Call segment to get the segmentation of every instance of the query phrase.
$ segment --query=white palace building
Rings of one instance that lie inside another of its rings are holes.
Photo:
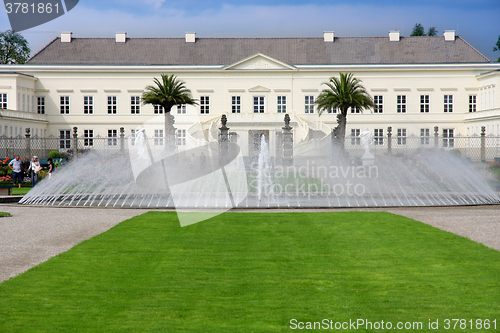
[[[193,33],[186,33],[185,38],[130,38],[124,33],[117,33],[114,38],[74,38],[70,32],[64,32],[36,54],[25,65],[0,65],[0,137],[24,136],[25,128],[30,128],[32,137],[60,137],[60,148],[69,148],[73,126],[78,128],[78,135],[87,138],[114,138],[120,135],[120,128],[124,128],[124,135],[133,137],[136,130],[144,126],[148,137],[163,141],[163,118],[161,109],[150,105],[141,105],[140,98],[146,87],[162,74],[174,74],[186,83],[199,105],[173,108],[179,150],[191,142],[215,139],[222,115],[226,114],[231,132],[235,133],[244,155],[252,155],[257,141],[263,133],[273,148],[284,124],[284,114],[289,113],[297,149],[306,142],[328,136],[336,125],[336,109],[319,116],[314,102],[328,80],[342,72],[349,72],[359,79],[374,99],[376,107],[371,111],[350,110],[347,120],[347,134],[355,137],[367,127],[378,138],[387,137],[387,127],[392,127],[393,138],[398,137],[397,143],[403,145],[410,136],[420,137],[423,144],[428,143],[437,125],[440,137],[480,135],[481,127],[485,126],[487,135],[500,136],[500,63],[493,63],[452,31],[445,31],[443,36],[403,37],[397,30],[384,37],[341,37],[329,31],[319,38],[199,38]],[[117,140],[105,140],[110,145],[115,145]],[[86,144],[93,145],[94,140],[86,140]]]

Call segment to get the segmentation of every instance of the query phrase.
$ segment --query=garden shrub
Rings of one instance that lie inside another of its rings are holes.
[[[49,158],[55,159],[53,158],[59,158],[59,153],[60,155],[59,151],[54,151],[56,150],[52,151],[49,154]]]

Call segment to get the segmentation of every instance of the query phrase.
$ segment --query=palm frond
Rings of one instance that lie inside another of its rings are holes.
[[[165,112],[170,112],[171,108],[176,105],[186,104],[193,105],[197,104],[196,100],[192,98],[191,91],[185,87],[185,83],[181,80],[178,80],[174,74],[170,75],[162,74],[160,79],[154,77],[154,85],[147,86],[146,89],[141,98],[142,104],[147,104],[160,105],[164,108]]]
[[[354,77],[352,73],[340,73],[340,78],[334,77],[330,78],[329,82],[324,83],[327,87],[320,94],[316,100],[316,104],[320,115],[325,111],[336,107],[341,109],[344,114],[349,107],[357,107],[361,109],[368,109],[374,106],[372,97],[370,96],[362,85],[360,80]]]

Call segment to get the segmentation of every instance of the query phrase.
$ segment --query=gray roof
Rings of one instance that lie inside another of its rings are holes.
[[[401,37],[400,42],[390,42],[388,37],[336,37],[333,43],[323,41],[323,38],[197,38],[195,43],[186,43],[184,38],[127,38],[126,43],[116,43],[114,38],[72,38],[71,43],[61,43],[60,38],[55,39],[29,60],[28,64],[67,65],[229,65],[259,53],[264,54],[287,64],[294,65],[377,64],[433,64],[456,63],[484,63],[490,61],[459,36],[453,41],[445,41],[443,36]]]

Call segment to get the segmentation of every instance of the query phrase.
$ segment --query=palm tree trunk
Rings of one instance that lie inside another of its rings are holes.
[[[347,108],[342,108],[341,111],[340,123],[339,144],[339,149],[340,147],[341,151],[345,151],[346,130],[346,126],[347,120],[346,122],[347,114]]]

